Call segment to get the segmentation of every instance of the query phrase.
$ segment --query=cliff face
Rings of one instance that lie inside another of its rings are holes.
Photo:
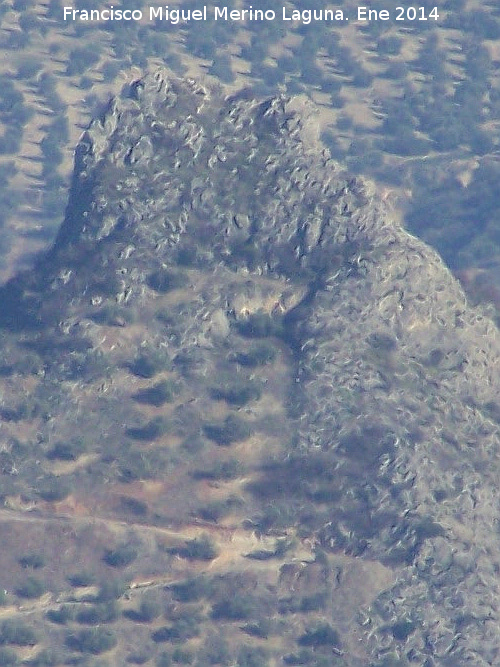
[[[490,320],[467,306],[463,292],[435,252],[400,228],[368,185],[344,173],[314,138],[314,114],[296,99],[256,100],[249,94],[226,99],[194,82],[168,79],[161,72],[137,82],[92,123],[79,144],[66,218],[53,247],[31,273],[17,277],[2,289],[4,441],[23,440],[6,451],[22,474],[6,476],[4,498],[16,497],[35,476],[35,502],[65,482],[68,491],[54,494],[86,502],[89,513],[120,514],[109,501],[112,486],[150,478],[162,489],[148,498],[146,525],[187,524],[215,499],[199,483],[215,460],[228,465],[228,449],[245,471],[231,476],[240,501],[214,523],[240,533],[247,552],[251,534],[294,536],[290,554],[268,554],[266,614],[278,618],[279,600],[295,596],[285,575],[306,547],[313,565],[324,567],[323,601],[309,618],[302,607],[283,617],[284,643],[262,642],[272,658],[310,652],[310,660],[337,660],[339,664],[496,665],[500,648],[498,621],[500,546],[498,536],[500,337]],[[54,469],[59,443],[74,443],[73,466]],[[339,635],[313,634],[327,622]],[[249,559],[226,566],[249,572]]]

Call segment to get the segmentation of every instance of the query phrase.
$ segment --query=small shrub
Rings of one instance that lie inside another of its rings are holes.
[[[251,596],[239,594],[236,591],[233,596],[230,598],[225,599],[214,604],[212,608],[212,618],[215,620],[238,620],[236,621],[246,620],[253,616],[255,608],[255,601]]]
[[[72,586],[79,587],[84,587],[91,586],[95,580],[94,575],[89,572],[83,571],[70,575],[68,579]]]
[[[187,541],[184,547],[177,551],[179,554],[188,559],[195,560],[200,560],[207,561],[212,560],[217,557],[218,551],[212,539],[208,536],[200,536],[202,537],[192,539]]]
[[[247,337],[261,338],[280,335],[282,330],[282,325],[280,320],[271,316],[263,311],[259,311],[250,315],[244,320],[237,323],[237,328],[240,334]]]
[[[267,651],[264,648],[260,647],[243,646],[238,653],[237,664],[238,667],[265,667],[269,664]]]
[[[186,617],[177,621],[171,626],[164,626],[152,633],[151,637],[156,643],[169,642],[180,643],[199,635],[199,629],[197,620],[192,618]]]
[[[113,567],[125,567],[131,564],[137,557],[137,550],[130,545],[123,544],[125,545],[120,545],[114,549],[106,550],[103,560],[104,558],[105,563]]]
[[[69,496],[71,492],[71,488],[63,478],[55,476],[51,477],[48,477],[43,480],[39,493],[42,499],[49,502],[58,502],[63,500]]]
[[[37,642],[37,636],[33,629],[29,626],[25,625],[22,621],[15,619],[8,619],[1,624],[0,631],[0,644],[8,644],[20,646],[34,646]]]
[[[90,314],[90,318],[96,323],[104,326],[123,327],[128,323],[132,322],[133,318],[131,311],[125,308],[121,307],[114,303],[107,304],[95,312]]]
[[[118,579],[105,579],[101,585],[99,591],[96,601],[103,602],[114,600],[116,600],[123,596],[123,595],[127,589],[127,585],[122,581]]]
[[[262,639],[267,639],[272,634],[273,628],[273,624],[270,619],[264,618],[255,623],[248,623],[244,625],[241,629],[248,634],[252,636],[258,637]]]
[[[391,631],[395,640],[399,641],[405,641],[415,630],[417,624],[407,619],[400,621],[396,623],[391,627]]]
[[[148,388],[141,390],[132,396],[134,400],[140,403],[152,405],[156,407],[159,407],[168,402],[170,402],[175,398],[176,390],[174,383],[170,381],[162,381]]]
[[[32,554],[27,554],[20,557],[18,563],[25,569],[38,569],[42,568],[45,564],[45,558],[42,554],[36,553],[30,553]]]
[[[196,514],[204,520],[216,522],[223,517],[228,515],[235,507],[241,506],[242,500],[236,497],[231,497],[224,500],[218,500],[207,503],[202,506],[197,510]]]
[[[145,502],[135,498],[126,496],[122,496],[120,499],[120,502],[122,509],[136,516],[145,517],[148,513],[148,504]]]
[[[47,618],[52,622],[61,625],[66,625],[70,621],[74,620],[74,607],[67,605],[63,605],[57,609],[52,609],[47,612]]]
[[[277,352],[276,348],[273,344],[266,341],[262,341],[250,347],[248,351],[236,355],[235,360],[241,365],[252,368],[259,366],[263,366],[275,360]]]
[[[223,423],[218,423],[208,424],[204,426],[204,431],[207,437],[222,446],[227,446],[233,443],[245,440],[252,434],[252,428],[247,422],[238,416],[232,414],[227,417]]]
[[[80,440],[74,440],[76,441],[61,442],[57,442],[52,449],[48,452],[47,457],[52,460],[56,459],[66,461],[73,461],[77,460],[84,450],[84,443]]]
[[[329,645],[337,647],[340,645],[340,638],[338,632],[333,627],[326,623],[322,623],[314,629],[308,629],[298,640],[299,645],[304,646],[312,647]]]
[[[133,439],[140,441],[153,441],[165,433],[167,429],[167,426],[163,418],[158,417],[149,421],[140,427],[131,427],[126,430],[126,434]]]
[[[33,576],[29,576],[23,584],[16,591],[19,596],[29,599],[35,599],[40,597],[46,590],[44,585],[38,578]]]
[[[112,601],[85,607],[79,611],[76,617],[77,622],[82,624],[95,625],[114,622],[118,616],[118,609],[116,601],[112,599]]]
[[[210,392],[212,397],[217,400],[224,400],[231,405],[238,407],[242,407],[253,400],[257,400],[261,397],[262,391],[261,387],[256,382],[240,382],[238,383],[234,383],[227,386],[212,388]]]
[[[103,653],[113,648],[117,643],[115,635],[111,630],[99,627],[86,629],[76,633],[72,633],[67,636],[66,641],[67,646],[73,650],[83,653],[89,653],[95,655]]]
[[[138,377],[149,379],[153,378],[155,375],[166,367],[166,361],[163,355],[153,350],[148,351],[144,351],[139,354],[129,366],[129,370]]]
[[[160,293],[166,293],[172,290],[180,288],[185,286],[187,281],[185,275],[180,272],[175,272],[165,269],[160,269],[150,274],[147,279],[148,286]]]
[[[193,478],[198,479],[225,480],[231,480],[241,476],[244,470],[242,464],[236,459],[228,459],[230,460],[217,462],[213,467],[207,470],[198,470],[193,472]]]
[[[162,608],[158,600],[151,598],[144,598],[141,602],[137,614],[138,618],[141,622],[148,623],[152,622],[155,619],[161,614]]]
[[[184,603],[191,602],[195,602],[210,595],[211,591],[211,586],[209,580],[203,576],[198,576],[177,584],[173,584],[169,589],[173,591],[174,598]]]
[[[176,648],[172,654],[172,659],[174,663],[178,664],[182,664],[189,665],[193,663],[194,659],[193,654],[189,651],[180,648]]]

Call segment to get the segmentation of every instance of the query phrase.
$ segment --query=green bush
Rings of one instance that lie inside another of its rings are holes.
[[[141,390],[132,396],[134,400],[140,403],[152,405],[156,407],[159,407],[168,402],[170,402],[174,399],[176,392],[176,388],[174,383],[170,381],[163,381],[158,383],[157,383],[151,387]]]
[[[43,568],[46,562],[45,558],[42,554],[38,553],[30,553],[20,557],[18,563],[25,569],[38,569]]]
[[[55,443],[54,447],[48,452],[47,457],[52,460],[73,461],[77,460],[84,451],[85,447],[83,441],[81,439],[73,441],[59,442]]]
[[[139,517],[143,517],[147,516],[149,510],[148,505],[145,501],[140,500],[136,498],[126,496],[122,496],[120,499],[120,504],[123,510],[134,515]]]
[[[137,557],[137,550],[130,545],[124,544],[118,546],[115,548],[106,550],[104,558],[105,563],[113,567],[125,567],[131,564]]]
[[[145,623],[149,623],[151,622],[160,616],[162,609],[161,605],[158,600],[150,597],[145,597],[141,602],[138,611],[136,612],[138,620]]]
[[[79,587],[85,587],[90,586],[94,583],[95,579],[93,574],[89,572],[85,571],[80,571],[82,572],[75,573],[69,576],[68,579],[72,586]]]
[[[228,515],[236,507],[241,506],[242,500],[236,497],[232,497],[222,500],[218,500],[206,503],[196,510],[196,515],[205,520],[216,522],[223,517]]]
[[[118,643],[115,635],[112,631],[105,628],[96,627],[94,628],[86,629],[76,633],[72,633],[67,636],[66,641],[67,646],[73,650],[83,653],[88,653],[96,655],[103,653],[111,649]]]
[[[129,370],[136,376],[146,379],[150,379],[162,370],[164,370],[166,363],[164,355],[154,350],[150,350],[146,351],[142,351],[129,366]]]
[[[212,608],[212,618],[215,620],[238,620],[236,621],[247,620],[253,616],[256,608],[255,601],[252,596],[241,594],[235,591],[233,596],[215,603]]]
[[[205,535],[198,538],[195,538],[186,542],[185,546],[176,551],[185,558],[192,560],[200,560],[207,561],[212,560],[217,557],[218,551],[212,539],[208,536]]]
[[[13,618],[4,621],[0,627],[0,644],[8,644],[20,646],[32,646],[36,644],[38,640],[35,631],[29,626],[25,625],[22,621]]]
[[[272,634],[274,629],[273,622],[268,618],[264,618],[254,623],[248,623],[244,625],[241,629],[248,634],[252,636],[258,637],[262,639],[266,639]]]
[[[150,274],[147,279],[148,286],[160,293],[166,293],[172,290],[180,288],[185,286],[187,281],[185,275],[180,272],[175,272],[165,269],[161,269]]]
[[[40,491],[39,489],[39,494],[43,500],[50,502],[56,502],[61,501],[68,497],[71,492],[71,488],[63,478],[55,476],[49,476],[42,480]]]
[[[189,665],[193,663],[194,659],[193,654],[189,651],[180,648],[176,648],[172,654],[172,661],[177,664],[182,664]]]
[[[100,586],[99,593],[95,601],[104,602],[118,599],[123,596],[128,587],[126,583],[119,579],[105,579]]]
[[[230,414],[223,423],[218,423],[206,424],[203,428],[207,437],[222,446],[228,446],[235,442],[246,440],[252,433],[252,427],[244,420],[237,415]]]
[[[88,45],[90,46],[76,48],[70,53],[66,70],[66,75],[71,76],[82,74],[89,68],[96,64],[99,60],[99,54],[96,50],[95,45]]]
[[[240,334],[247,337],[255,337],[262,338],[272,336],[281,336],[282,328],[281,320],[273,317],[263,311],[259,311],[250,315],[244,320],[237,323],[237,328]]]
[[[299,645],[304,646],[312,647],[329,645],[337,647],[340,646],[340,637],[338,632],[331,626],[327,623],[323,623],[312,629],[307,629],[306,631],[298,640]]]
[[[37,577],[33,576],[28,576],[26,580],[16,591],[19,596],[29,599],[35,599],[40,597],[44,593],[46,589],[44,584]]]
[[[75,615],[74,611],[74,607],[69,605],[63,605],[57,609],[52,609],[47,612],[47,618],[52,622],[61,625],[66,625],[68,622],[73,620]]]
[[[104,305],[95,312],[90,314],[90,318],[96,323],[104,326],[123,327],[132,322],[133,322],[133,314],[131,310],[114,303],[110,303]]]
[[[269,664],[268,657],[268,653],[264,648],[260,647],[243,646],[239,651],[236,665],[239,667],[265,667]]]
[[[192,578],[178,584],[174,584],[169,588],[172,590],[174,598],[184,603],[191,602],[195,602],[210,595],[212,590],[210,582],[204,575]]]
[[[227,480],[231,480],[241,476],[244,471],[244,469],[240,461],[236,459],[230,459],[226,461],[219,461],[211,469],[193,471],[192,475],[196,479]]]
[[[200,632],[198,622],[196,619],[187,617],[177,620],[172,626],[164,626],[153,632],[151,636],[154,642],[158,643],[169,642],[179,643],[184,642],[189,639],[198,636]]]
[[[242,407],[253,400],[258,400],[262,394],[261,386],[255,382],[247,381],[241,381],[239,382],[235,382],[226,386],[212,388],[210,391],[212,398],[219,400],[224,400],[231,405],[238,407]]]
[[[237,354],[235,360],[241,365],[252,368],[265,365],[272,362],[276,357],[277,352],[276,347],[271,343],[266,341],[262,341],[251,346],[246,352]]]
[[[90,625],[96,625],[114,622],[118,617],[118,606],[116,601],[113,600],[108,602],[97,604],[91,606],[85,607],[78,612],[76,619],[78,623]]]
[[[167,429],[167,425],[164,419],[160,417],[158,417],[149,421],[142,426],[138,427],[131,427],[126,430],[126,434],[133,439],[140,441],[152,441],[158,438],[165,433]]]

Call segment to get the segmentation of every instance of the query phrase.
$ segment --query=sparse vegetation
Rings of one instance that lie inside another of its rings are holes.
[[[238,407],[242,407],[251,401],[260,399],[262,392],[262,388],[257,382],[241,380],[228,385],[215,387],[211,389],[211,396],[217,400],[224,400],[231,405]]]
[[[148,276],[147,283],[151,288],[160,293],[166,293],[172,290],[186,286],[186,276],[180,272],[175,272],[165,269],[161,269],[152,273]]]
[[[111,549],[106,550],[104,557],[104,560],[109,566],[122,568],[129,565],[136,559],[138,554],[136,549],[132,546],[127,544],[123,544]]]
[[[192,476],[196,479],[223,480],[230,480],[242,476],[244,472],[244,467],[240,461],[236,459],[227,459],[229,460],[216,462],[212,468],[195,470]]]
[[[164,419],[160,417],[158,417],[149,421],[142,426],[138,427],[131,427],[126,430],[126,434],[134,440],[143,441],[151,441],[155,440],[165,433],[168,427]]]
[[[238,353],[234,359],[240,364],[252,368],[265,365],[274,361],[276,357],[277,351],[276,346],[269,342],[265,341],[262,341],[253,345],[245,352]]]
[[[24,555],[19,558],[19,564],[25,569],[29,569],[33,570],[42,568],[45,566],[46,562],[44,555],[36,552],[32,552]]]
[[[217,557],[218,551],[212,539],[208,536],[204,535],[204,536],[187,541],[184,547],[176,549],[174,550],[185,558],[192,560],[210,561]]]
[[[75,610],[73,606],[69,605],[62,605],[57,609],[50,609],[47,613],[47,618],[53,623],[61,625],[65,625],[69,622],[73,620],[75,616]]]
[[[156,407],[160,407],[164,404],[173,400],[176,394],[176,385],[171,381],[163,381],[157,383],[151,387],[141,390],[133,395],[134,400],[138,402],[152,405]]]
[[[0,627],[0,645],[11,644],[9,645],[24,646],[33,646],[37,644],[38,639],[36,634],[32,627],[22,621],[14,618],[3,621]]]
[[[117,641],[116,637],[113,631],[102,627],[94,627],[96,628],[85,629],[75,633],[71,633],[67,635],[66,642],[67,646],[73,650],[83,653],[87,653],[96,655],[101,654],[111,649],[116,645]]]
[[[130,371],[135,375],[142,378],[149,379],[153,378],[156,374],[165,369],[167,364],[164,356],[153,350],[139,352],[139,354],[129,366]]]
[[[168,409],[169,421],[150,419],[178,396],[180,385],[156,376],[171,367],[168,355],[143,340],[144,329],[129,339],[141,348],[128,367],[130,386],[123,391],[111,366],[112,383],[98,386],[93,375],[84,376],[88,351],[58,348],[54,338],[34,337],[33,357],[7,350],[0,374],[9,380],[1,412],[6,428],[2,466],[2,502],[32,509],[27,530],[35,529],[37,513],[51,513],[42,501],[57,502],[75,492],[75,504],[67,503],[60,574],[45,566],[50,550],[24,554],[35,541],[18,542],[14,555],[15,577],[42,571],[0,597],[0,604],[16,603],[15,593],[36,601],[49,588],[53,600],[66,600],[67,586],[91,586],[96,578],[82,570],[67,578],[68,555],[78,541],[74,566],[115,575],[121,567],[140,581],[141,558],[123,558],[122,546],[105,552],[99,530],[109,518],[155,526],[177,531],[178,514],[215,521],[239,506],[227,497],[238,484],[221,484],[249,475],[243,492],[248,511],[237,517],[251,531],[281,535],[293,525],[299,537],[312,537],[351,555],[357,532],[373,537],[390,520],[404,547],[387,552],[387,562],[410,567],[424,541],[447,538],[439,518],[414,518],[402,527],[397,516],[377,517],[370,494],[382,493],[352,471],[374,451],[376,461],[386,454],[366,436],[334,443],[337,468],[327,466],[327,455],[314,467],[309,456],[290,467],[271,466],[257,479],[258,462],[217,459],[236,450],[214,448],[244,441],[261,425],[260,403],[226,417],[228,409],[244,407],[261,396],[260,376],[273,376],[288,362],[289,318],[261,311],[240,320],[236,313],[229,338],[217,350],[178,345],[184,334],[182,312],[165,293],[187,287],[215,251],[205,239],[182,234],[177,247],[165,268],[148,274],[145,295],[161,305],[150,338],[159,332],[181,371],[197,385],[183,384],[179,410]],[[297,26],[280,33],[279,20],[270,25],[249,23],[242,50],[259,91],[312,92],[344,110],[328,139],[333,153],[352,170],[413,192],[406,220],[411,229],[437,246],[451,266],[487,265],[499,250],[495,187],[499,171],[495,161],[500,101],[494,41],[500,34],[498,19],[488,6],[474,13],[461,2],[449,1],[439,24],[392,26],[372,23],[346,44],[336,27]],[[55,665],[63,662],[177,665],[233,664],[242,667],[279,663],[331,667],[345,662],[337,654],[339,635],[329,623],[328,597],[296,578],[294,595],[285,594],[263,613],[250,591],[261,581],[226,592],[217,574],[222,557],[208,580],[203,574],[161,590],[160,601],[133,597],[143,592],[130,589],[130,612],[120,621],[115,600],[124,594],[125,583],[106,579],[94,604],[90,592],[72,591],[88,600],[22,616],[36,622],[39,647],[6,625],[0,624],[0,664]],[[50,242],[65,203],[68,140],[74,141],[75,101],[68,94],[84,98],[80,108],[91,109],[103,89],[100,77],[120,85],[130,66],[146,67],[152,53],[180,72],[184,66],[166,21],[153,26],[72,26],[71,60],[66,41],[54,38],[53,27],[63,13],[60,0],[51,0],[46,12],[31,0],[0,4],[5,47],[21,55],[4,59],[17,77],[2,77],[0,147],[4,162],[0,169],[0,225],[8,238],[10,217],[20,206],[41,207],[27,236]],[[183,25],[182,48],[211,60],[205,67],[222,82],[238,83],[239,63],[226,55],[241,49],[227,25]],[[114,302],[92,306],[92,321],[112,327],[101,347],[121,350],[121,370],[135,352],[126,348],[131,309],[115,302],[122,280],[102,279],[98,269],[94,283],[89,279],[87,297],[99,294]],[[297,266],[296,256],[273,267],[242,228],[229,243],[231,270],[262,270],[259,280]],[[360,355],[367,347],[383,372],[400,352],[400,341],[383,332],[359,339]],[[218,553],[211,539],[197,537],[171,552],[197,562],[179,565],[201,573]],[[230,641],[205,633],[204,618],[174,617],[186,604],[198,601],[213,612],[207,624],[232,625]],[[400,622],[386,625],[387,641],[405,642],[419,627],[403,615]],[[83,445],[58,432],[62,408],[78,430],[90,425]],[[444,478],[428,497],[448,504],[466,488],[451,488]],[[260,561],[285,555],[284,540],[272,548],[240,551]],[[62,655],[38,648],[48,645],[42,625],[48,621],[68,628],[49,626],[51,642],[68,636]],[[145,637],[144,646],[122,648],[122,623]],[[360,117],[365,99],[378,126],[364,128],[350,112],[353,100]],[[473,407],[484,413],[486,428],[500,420],[497,403]],[[434,349],[428,356],[429,369],[439,375],[446,354]],[[37,56],[37,40],[46,30],[51,63]],[[105,628],[74,628],[75,609],[81,624],[116,623],[116,637]],[[23,202],[22,183],[25,178],[45,190]],[[28,276],[26,295],[35,328],[40,326]],[[76,323],[58,303],[55,311],[61,328]],[[396,651],[377,661],[377,667],[406,662]],[[396,94],[378,101],[375,77]],[[279,653],[269,637],[273,622],[279,627]],[[75,655],[74,651],[95,656],[113,648],[120,639],[116,654],[99,658]],[[78,460],[91,442],[96,461]],[[96,524],[83,533],[86,512],[96,515]],[[33,403],[30,386],[51,397]],[[94,356],[94,367],[108,370],[108,358]],[[327,532],[333,515],[345,534]],[[353,492],[343,472],[345,463],[357,485]],[[238,626],[245,628],[247,645],[238,646]],[[404,483],[389,486],[389,493],[406,494]],[[80,415],[95,408],[97,426]],[[57,540],[59,520],[50,524],[50,539]],[[171,427],[167,448],[158,438]],[[104,404],[111,406],[101,424],[99,411]],[[139,296],[132,276],[132,303]],[[152,629],[130,624],[130,620],[153,625]],[[270,459],[278,447],[270,437]],[[58,364],[68,369],[64,377],[55,370]],[[155,620],[166,610],[167,625]],[[121,56],[110,60],[105,46]],[[285,34],[291,38],[283,50],[280,41]],[[80,383],[77,399],[69,385]],[[60,478],[55,471],[76,469]],[[248,569],[267,565],[248,561]],[[73,48],[91,37],[91,45]],[[186,499],[177,490],[185,482]],[[257,380],[243,378],[253,370]],[[122,483],[130,483],[124,497]]]
[[[237,415],[231,414],[221,423],[205,424],[204,431],[207,437],[217,443],[218,445],[227,446],[246,439],[252,434],[252,428],[250,424]]]
[[[42,580],[30,574],[26,579],[18,588],[16,592],[21,597],[29,599],[33,599],[38,598],[45,593],[46,588]]]

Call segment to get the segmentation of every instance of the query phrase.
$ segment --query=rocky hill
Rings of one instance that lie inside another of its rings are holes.
[[[134,83],[89,128],[78,145],[66,218],[51,250],[39,259],[34,269],[10,280],[1,290],[1,472],[4,532],[9,535],[0,572],[0,586],[6,589],[0,638],[6,658],[26,664],[365,665],[494,665],[499,657],[498,616],[500,550],[498,520],[500,340],[497,327],[479,310],[469,307],[461,288],[435,252],[401,228],[371,185],[342,171],[315,137],[314,109],[299,98],[256,99],[245,91],[229,98],[194,81],[169,78],[161,71]]]

